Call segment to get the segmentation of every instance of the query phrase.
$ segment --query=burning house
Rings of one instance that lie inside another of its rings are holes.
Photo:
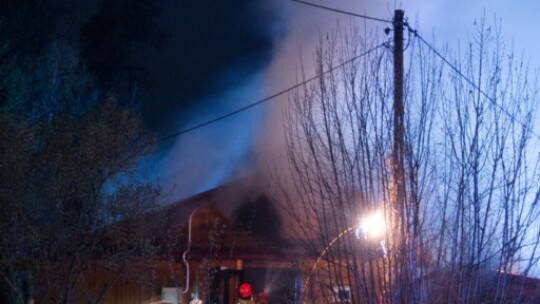
[[[280,215],[267,196],[262,195],[247,199],[235,195],[235,189],[230,185],[214,189],[153,211],[138,220],[144,222],[142,236],[156,244],[157,253],[153,259],[127,265],[122,274],[114,278],[115,274],[102,267],[97,267],[85,276],[86,285],[89,290],[97,290],[113,278],[115,282],[104,296],[106,303],[188,303],[194,299],[199,299],[206,303],[237,303],[239,285],[247,281],[252,285],[253,297],[264,297],[271,303],[296,303],[301,287],[302,272],[299,263],[304,255],[293,243],[282,235]]]

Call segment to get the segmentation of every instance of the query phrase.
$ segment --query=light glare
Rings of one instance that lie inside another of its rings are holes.
[[[360,227],[365,238],[378,239],[384,235],[386,226],[384,216],[380,210],[372,214],[364,216],[360,224]]]

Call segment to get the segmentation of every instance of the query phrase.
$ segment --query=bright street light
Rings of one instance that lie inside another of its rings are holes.
[[[382,250],[386,256],[387,250],[385,243],[385,239],[386,225],[384,214],[378,209],[376,212],[366,215],[361,219],[360,223],[356,232],[357,238],[360,238],[361,233],[365,239],[369,239],[379,241]]]
[[[333,245],[339,239],[350,232],[355,231],[357,239],[360,239],[360,234],[362,234],[365,239],[371,239],[379,242],[385,256],[387,253],[387,249],[385,243],[386,224],[384,215],[380,210],[378,210],[373,213],[364,215],[357,226],[347,228],[333,238],[320,254],[314,263],[307,277],[302,290],[302,297],[309,283],[312,274],[320,261],[326,253]]]
[[[384,236],[386,229],[386,225],[384,216],[380,210],[379,210],[371,214],[366,215],[361,219],[358,232],[361,232],[365,238],[380,240]]]

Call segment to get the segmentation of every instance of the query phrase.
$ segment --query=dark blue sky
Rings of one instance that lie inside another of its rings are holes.
[[[150,91],[143,108],[145,115],[150,126],[165,135],[181,128],[185,125],[186,110],[196,107],[197,102],[211,95],[218,95],[230,88],[240,84],[269,63],[273,52],[273,38],[269,29],[278,22],[278,16],[266,0],[238,0],[232,1],[210,0],[184,1],[167,0],[163,7],[163,14],[159,21],[164,31],[165,41],[163,47],[150,54],[155,75],[153,90]]]

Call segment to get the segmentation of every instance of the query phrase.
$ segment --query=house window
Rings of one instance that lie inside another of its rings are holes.
[[[337,285],[332,287],[332,291],[333,303],[350,303],[351,294],[350,287],[346,285]]]

